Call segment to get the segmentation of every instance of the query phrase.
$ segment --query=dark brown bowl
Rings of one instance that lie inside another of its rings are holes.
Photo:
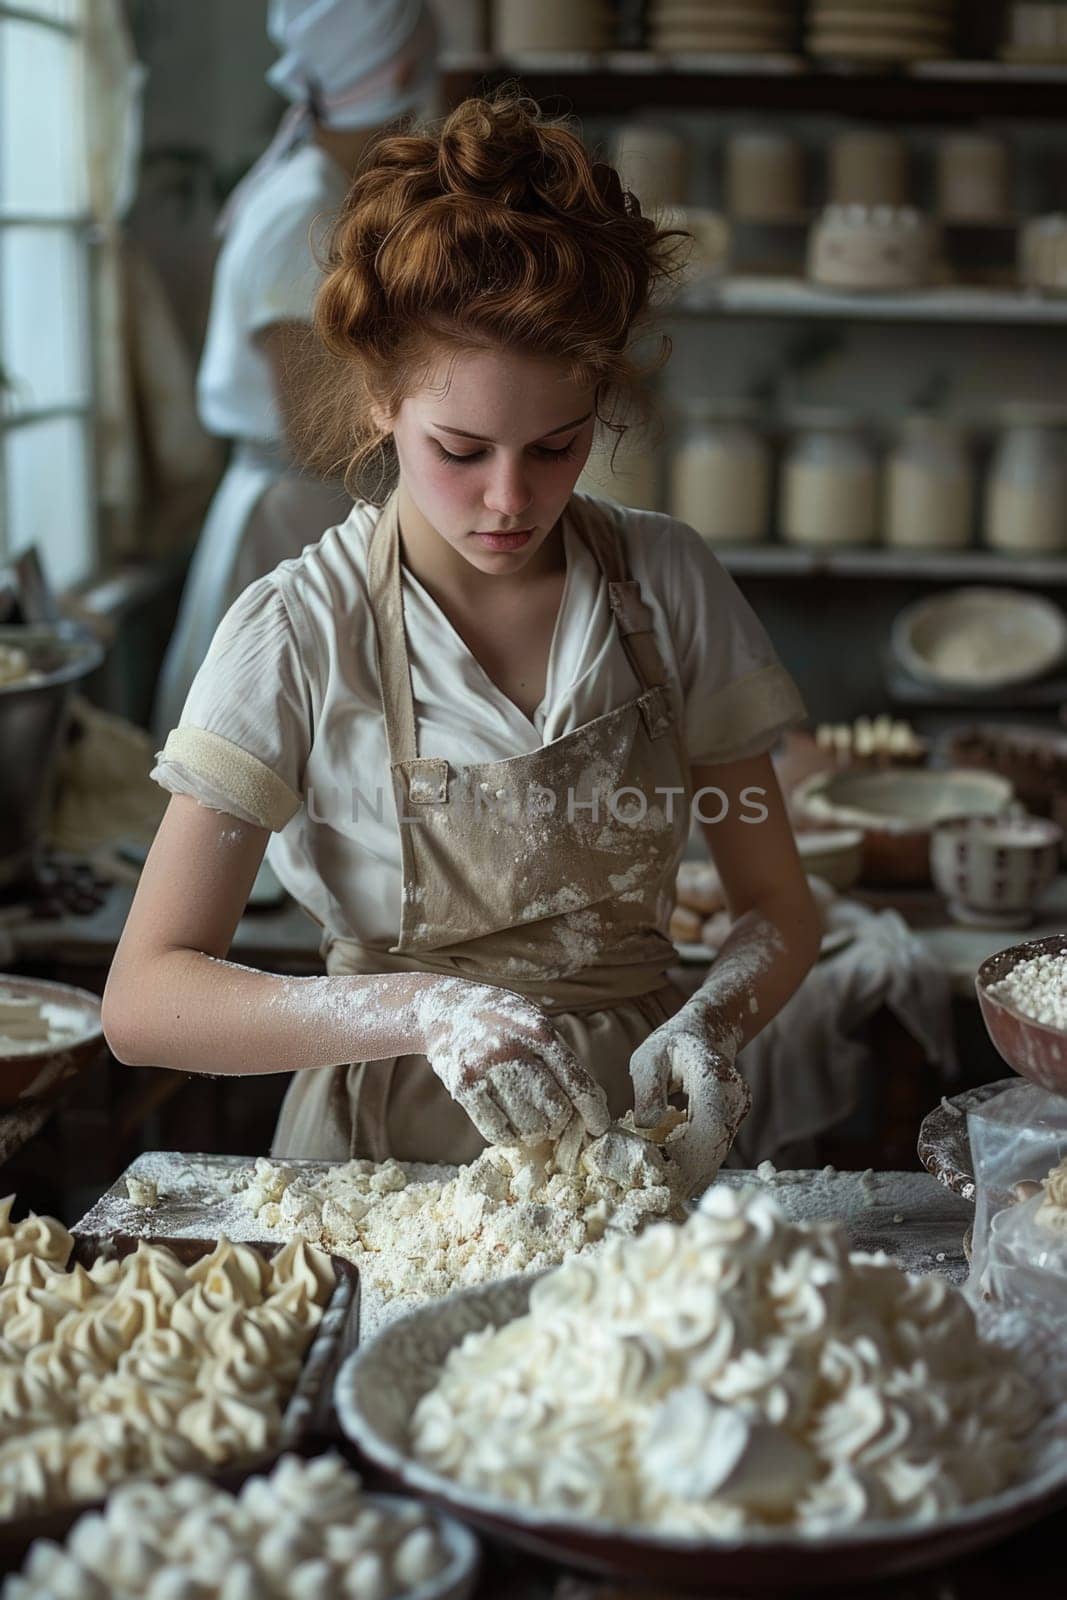
[[[990,1038],[1001,1057],[1020,1075],[1052,1093],[1067,1095],[1067,1032],[1025,1016],[989,992],[990,987],[1001,981],[1022,962],[1041,955],[1067,955],[1067,937],[1067,932],[1011,946],[989,957],[980,967],[976,979],[976,992],[982,1016]]]
[[[382,1483],[430,1502],[491,1536],[554,1562],[632,1584],[644,1581],[658,1590],[677,1589],[687,1594],[772,1595],[817,1590],[934,1567],[994,1543],[1067,1503],[1067,1465],[956,1511],[931,1524],[885,1522],[809,1536],[791,1530],[706,1539],[677,1537],[552,1516],[534,1507],[511,1506],[442,1477],[410,1457],[408,1437],[410,1418],[418,1399],[432,1387],[448,1354],[468,1334],[506,1325],[528,1309],[530,1291],[541,1274],[529,1274],[480,1285],[419,1308],[397,1320],[347,1358],[338,1377],[334,1400],[341,1427],[363,1461],[370,1463]]]
[[[101,1059],[106,1049],[100,1018],[101,1002],[98,996],[75,986],[0,973],[0,988],[20,998],[32,998],[78,1010],[84,1017],[84,1032],[68,1044],[50,1046],[24,1053],[5,1055],[0,1045],[0,1108],[9,1108],[22,1099],[29,1099],[51,1090],[59,1083]]]

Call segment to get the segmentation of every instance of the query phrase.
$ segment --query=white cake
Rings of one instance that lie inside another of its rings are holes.
[[[809,231],[808,274],[813,281],[835,288],[876,291],[910,289],[928,283],[933,276],[936,232],[929,220],[910,207],[835,205],[827,206]]]

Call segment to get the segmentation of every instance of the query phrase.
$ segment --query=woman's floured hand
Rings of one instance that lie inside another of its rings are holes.
[[[688,1197],[704,1191],[714,1179],[751,1105],[751,1091],[734,1066],[734,1049],[727,1040],[712,1042],[705,1028],[694,1024],[683,1011],[658,1028],[634,1051],[629,1064],[635,1099],[634,1118],[638,1127],[654,1127],[662,1121],[668,1109],[668,1094],[683,1093],[688,1101],[688,1119],[683,1132],[671,1139],[665,1149],[669,1163],[678,1169],[678,1189]]]
[[[445,977],[423,989],[416,1005],[423,1050],[433,1070],[489,1144],[537,1143],[558,1138],[576,1113],[593,1137],[605,1132],[611,1120],[603,1088],[591,1077],[538,1006],[509,990]]]

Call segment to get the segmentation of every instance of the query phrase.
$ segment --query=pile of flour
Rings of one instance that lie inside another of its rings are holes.
[[[489,1280],[552,1266],[600,1241],[608,1230],[633,1235],[647,1217],[679,1214],[664,1158],[651,1136],[636,1133],[629,1118],[589,1144],[577,1118],[558,1145],[494,1146],[451,1178],[414,1181],[400,1163],[355,1160],[312,1176],[264,1158],[257,1159],[242,1197],[260,1223],[289,1237],[298,1236],[359,1264],[362,1279],[383,1301],[415,1303]],[[670,1124],[652,1132],[665,1139]]]

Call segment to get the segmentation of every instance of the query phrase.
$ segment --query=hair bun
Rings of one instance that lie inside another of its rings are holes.
[[[491,101],[471,100],[463,103],[447,118],[441,133],[437,158],[438,177],[442,192],[493,201],[515,210],[560,212],[573,205],[582,191],[583,175],[576,164],[573,139],[542,119],[535,102],[518,96]]]

